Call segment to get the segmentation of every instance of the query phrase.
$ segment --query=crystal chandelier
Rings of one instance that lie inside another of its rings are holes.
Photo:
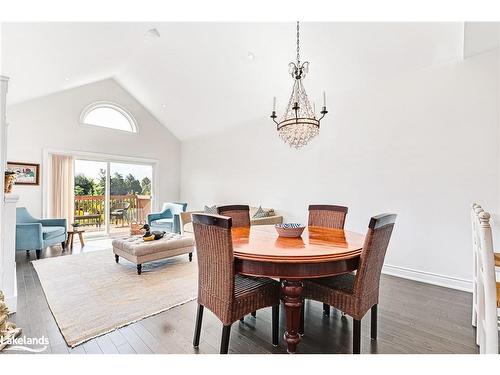
[[[294,83],[291,96],[286,109],[282,117],[280,122],[276,121],[276,96],[273,100],[273,109],[271,117],[277,125],[277,130],[281,139],[291,147],[300,148],[308,143],[313,138],[319,134],[320,121],[328,112],[326,109],[326,95],[323,91],[323,106],[320,112],[322,116],[317,120],[315,110],[311,105],[308,98],[302,81],[308,72],[309,62],[305,62],[301,63],[300,58],[299,36],[300,36],[299,22],[297,22],[297,62],[289,62],[289,72],[294,79]]]

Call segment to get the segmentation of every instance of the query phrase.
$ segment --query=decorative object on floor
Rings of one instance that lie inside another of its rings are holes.
[[[147,264],[145,268],[149,271],[140,276],[136,275],[136,266],[126,262],[121,265],[115,264],[111,255],[111,250],[104,250],[59,257],[42,259],[33,263],[51,311],[62,334],[69,346],[74,347],[93,338],[195,299],[197,291],[197,266],[180,257]]]
[[[17,175],[15,172],[11,171],[5,171],[4,182],[4,193],[11,193],[16,179]]]
[[[40,164],[31,163],[15,162],[7,162],[7,170],[16,173],[17,177],[15,183],[17,185],[39,185],[39,174]]]
[[[164,231],[151,231],[151,229],[149,225],[148,224],[144,224],[142,228],[140,229],[145,230],[145,234],[144,232],[143,237],[144,241],[157,240],[161,239],[167,233]]]
[[[205,205],[204,208],[204,213],[209,214],[217,215],[218,213],[217,207],[216,205],[210,206]]]
[[[29,213],[25,207],[16,207],[16,250],[26,250],[24,251],[36,250],[37,258],[40,258],[42,249],[59,243],[64,249],[66,245],[67,225],[67,219],[39,219],[35,218]]]
[[[142,229],[145,223],[144,218],[144,210],[140,208],[136,208],[135,211],[135,216],[134,214],[135,219],[131,220],[130,225],[130,235],[141,235],[142,233]]]
[[[276,121],[276,98],[273,99],[273,109],[271,117],[277,125],[277,130],[281,139],[292,147],[299,148],[306,145],[312,138],[319,134],[320,121],[328,112],[326,109],[326,95],[323,91],[323,107],[321,111],[321,117],[316,120],[315,106],[312,107],[306,94],[304,86],[302,82],[308,72],[309,61],[301,63],[300,58],[299,36],[300,36],[299,22],[297,22],[297,61],[289,63],[289,72],[295,80],[294,83],[292,93],[285,111],[280,122]]]
[[[22,331],[21,328],[17,328],[16,324],[7,321],[8,317],[9,311],[4,301],[4,296],[1,290],[0,292],[0,352],[8,345],[9,341],[16,337],[20,335]]]
[[[301,224],[297,223],[284,223],[282,224],[275,224],[276,231],[278,232],[279,236],[284,237],[288,237],[292,238],[301,236],[305,228],[305,226]]]
[[[135,222],[131,222],[130,229],[130,235],[141,235],[142,233],[142,229],[144,224],[142,223]]]
[[[74,235],[78,235],[81,247],[82,249],[85,245],[83,235],[84,232],[85,234],[85,230],[81,229],[78,229],[79,226],[75,227],[74,227],[72,231],[68,231],[68,237],[66,243],[66,247],[70,249],[74,248],[73,247]]]
[[[148,262],[172,257],[184,254],[189,254],[189,261],[192,261],[192,254],[194,247],[194,241],[192,238],[183,236],[175,233],[169,233],[157,241],[151,240],[147,240],[143,237],[137,236],[126,238],[116,239],[112,241],[113,251],[115,255],[115,260],[118,264],[120,256],[137,265],[138,274],[142,273],[142,264]]]

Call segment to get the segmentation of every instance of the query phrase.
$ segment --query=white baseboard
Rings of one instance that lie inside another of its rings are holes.
[[[382,273],[403,278],[435,285],[468,292],[472,292],[472,280],[469,280],[458,278],[422,271],[387,264],[383,266]]]

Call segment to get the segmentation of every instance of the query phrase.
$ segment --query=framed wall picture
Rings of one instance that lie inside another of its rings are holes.
[[[17,185],[39,185],[40,164],[29,163],[17,162],[7,162],[7,170],[15,172],[17,176],[15,183]]]

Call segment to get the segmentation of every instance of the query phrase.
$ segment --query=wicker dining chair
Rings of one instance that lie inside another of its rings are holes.
[[[345,220],[348,211],[348,207],[343,206],[331,205],[309,205],[309,211],[308,226],[315,226],[331,228],[337,228],[342,229],[344,228]]]
[[[226,216],[231,218],[233,227],[250,227],[250,209],[248,205],[228,205],[226,206],[221,206],[217,207],[217,211],[219,215]]]
[[[379,297],[379,286],[381,272],[385,256],[396,218],[396,214],[383,214],[371,218],[365,240],[360,257],[359,265],[356,274],[347,274],[338,276],[309,280],[304,283],[303,293],[305,298],[329,304],[349,315],[353,318],[353,353],[360,354],[361,319],[371,308],[371,338],[376,341],[377,333],[377,309]]]
[[[223,325],[220,353],[225,355],[228,351],[231,325],[242,317],[249,313],[265,307],[272,306],[272,341],[274,346],[278,345],[280,290],[280,284],[271,279],[247,277],[235,273],[231,229],[233,220],[229,217],[197,213],[192,215],[198,262],[198,307],[193,344],[194,348],[199,346],[204,306],[208,308],[222,321]]]
[[[344,227],[346,216],[348,211],[348,207],[336,205],[310,205],[308,209],[309,211],[308,226],[314,226],[338,229],[343,229]],[[299,330],[300,334],[304,334],[305,304],[303,304],[301,310],[301,321]],[[326,302],[323,306],[323,313],[328,316],[330,315],[330,306]]]
[[[219,215],[230,217],[232,218],[233,227],[251,227],[250,213],[250,209],[248,205],[227,205],[225,206],[221,206],[217,207],[217,211]],[[256,318],[256,310],[251,312],[252,317]],[[239,320],[244,322],[244,316]]]

